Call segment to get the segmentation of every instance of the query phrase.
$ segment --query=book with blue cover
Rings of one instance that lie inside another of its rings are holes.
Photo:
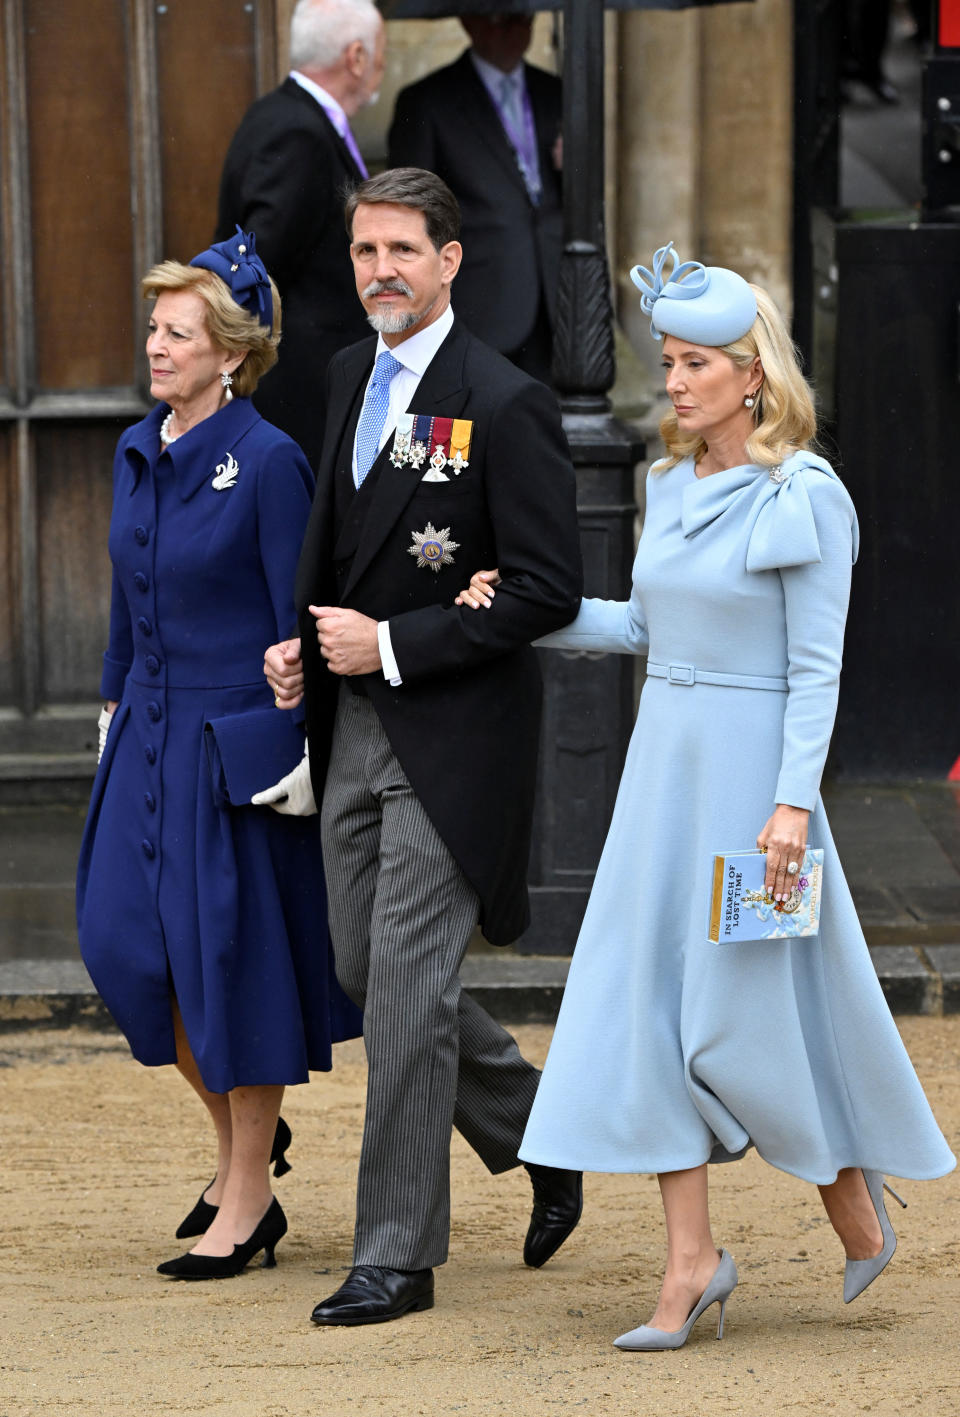
[[[810,936],[818,934],[824,850],[807,848],[788,900],[777,902],[765,890],[766,854],[758,849],[726,853],[714,857],[708,938],[712,942],[723,944],[745,941],[770,940]]]

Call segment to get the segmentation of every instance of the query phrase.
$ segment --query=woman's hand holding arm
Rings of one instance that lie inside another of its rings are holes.
[[[300,638],[295,638],[270,646],[265,652],[264,673],[273,692],[276,706],[287,709],[295,708],[302,700],[304,680]]]
[[[788,898],[802,864],[807,842],[807,832],[810,814],[808,810],[779,803],[757,837],[757,848],[765,849],[767,855],[765,881],[766,891],[777,901]],[[797,867],[792,873],[788,869],[790,865]]]
[[[476,571],[471,578],[469,587],[461,592],[455,599],[455,605],[466,605],[475,610],[482,607],[489,609],[495,594],[493,587],[501,582],[498,569]]]

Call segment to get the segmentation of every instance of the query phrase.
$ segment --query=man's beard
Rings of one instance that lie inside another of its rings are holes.
[[[367,320],[375,332],[382,334],[392,334],[403,333],[420,323],[435,305],[435,299],[422,311],[402,311],[376,310],[367,313]],[[363,298],[368,299],[383,292],[395,292],[412,299],[415,292],[401,279],[380,282],[376,281],[370,283],[362,292]]]

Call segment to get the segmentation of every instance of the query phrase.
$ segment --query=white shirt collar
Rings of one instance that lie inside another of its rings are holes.
[[[471,60],[484,84],[491,92],[497,95],[501,93],[504,78],[508,78],[515,87],[522,82],[524,75],[524,63],[522,59],[513,70],[506,72],[482,59],[472,48],[469,52]]]
[[[299,70],[291,70],[289,77],[308,93],[327,111],[342,137],[348,123],[347,116],[341,105],[331,94]]]
[[[454,318],[452,308],[448,306],[446,310],[432,323],[391,349],[386,344],[381,334],[378,338],[375,358],[379,356],[382,351],[387,350],[407,369],[420,378],[424,373],[452,328]]]

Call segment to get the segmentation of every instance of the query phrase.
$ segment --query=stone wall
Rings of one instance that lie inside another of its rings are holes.
[[[733,4],[679,12],[638,11],[618,16],[615,60],[620,76],[616,138],[610,158],[617,176],[618,196],[614,244],[617,299],[620,319],[634,347],[649,366],[658,360],[627,273],[636,261],[649,265],[654,249],[672,238],[682,257],[730,266],[767,288],[789,314],[790,298],[792,182],[792,6],[782,0],[757,0],[752,4]]]

